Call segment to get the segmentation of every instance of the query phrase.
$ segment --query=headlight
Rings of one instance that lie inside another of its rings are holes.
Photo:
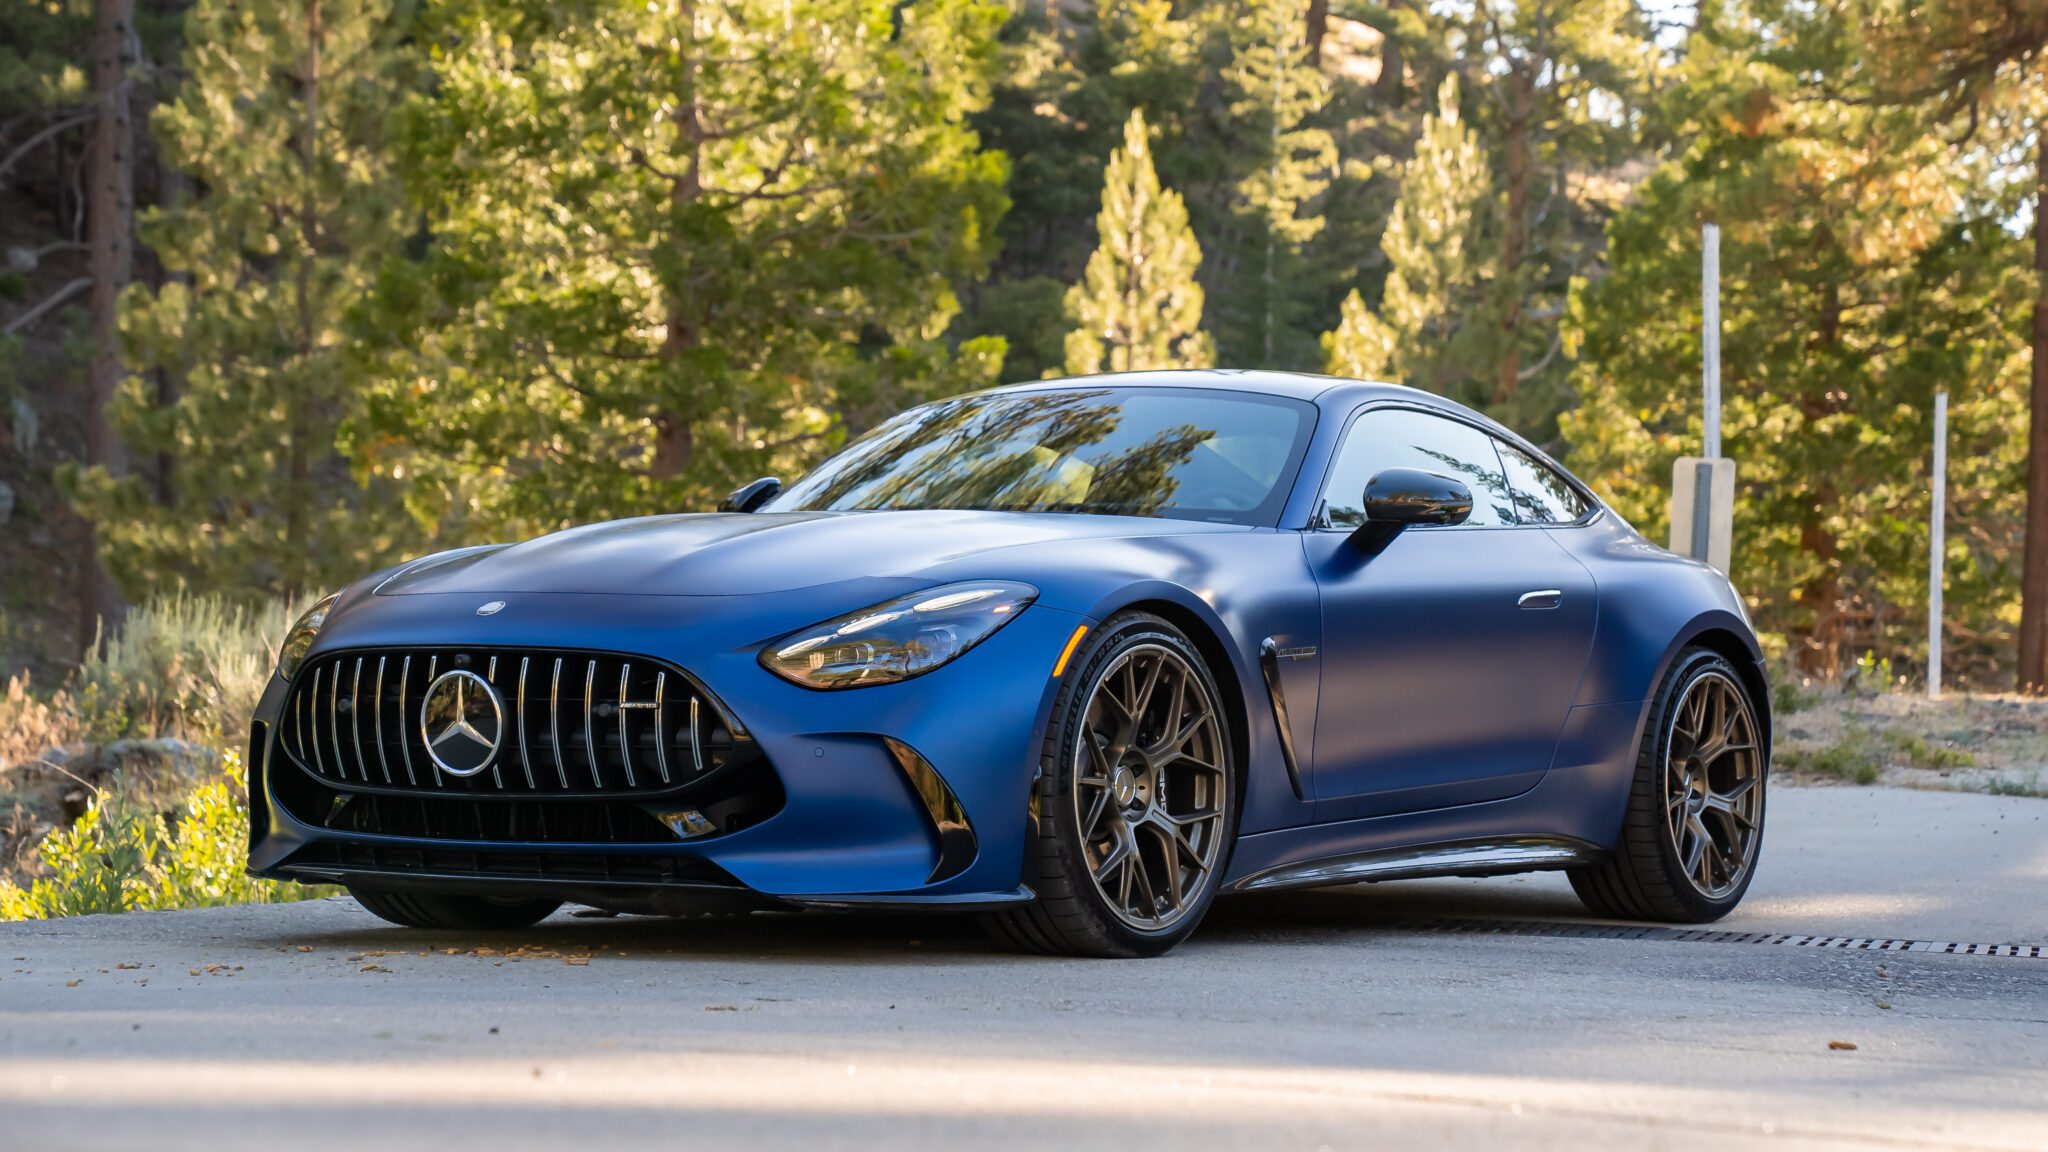
[[[280,649],[277,670],[279,676],[288,681],[297,671],[318,635],[331,608],[341,595],[337,592],[321,598],[305,611],[291,627]]]
[[[892,683],[924,674],[953,660],[996,631],[1035,599],[1038,590],[1026,584],[998,581],[977,581],[947,585],[887,601],[784,637],[764,650],[759,660],[767,669],[796,684],[817,689],[836,689]]]

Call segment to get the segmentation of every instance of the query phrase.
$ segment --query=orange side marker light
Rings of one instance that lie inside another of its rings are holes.
[[[1077,627],[1062,651],[1051,674],[1056,679],[1061,677],[1070,659],[1089,629],[1085,624]]]

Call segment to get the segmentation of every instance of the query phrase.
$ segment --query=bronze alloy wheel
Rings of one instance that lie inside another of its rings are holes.
[[[997,937],[1024,950],[1063,955],[1130,957],[1161,955],[1195,930],[1215,897],[1230,858],[1240,807],[1239,753],[1216,680],[1201,652],[1180,628],[1156,615],[1135,611],[1117,614],[1091,631],[1066,669],[1047,728],[1032,796],[1024,880],[1038,898],[1030,904],[985,918]]]
[[[1618,838],[1608,859],[1568,871],[1573,888],[1594,913],[1608,918],[1702,923],[1718,919],[1738,904],[1755,873],[1763,833],[1769,758],[1765,724],[1752,689],[1726,657],[1704,648],[1682,651],[1661,682],[1648,717]]]
[[[1223,731],[1208,687],[1182,653],[1156,642],[1124,649],[1096,681],[1084,714],[1081,736],[1074,749],[1072,800],[1090,877],[1113,913],[1133,928],[1152,930],[1170,927],[1186,915],[1211,884],[1220,853],[1228,794]]]
[[[1672,712],[1666,741],[1665,824],[1684,876],[1702,896],[1722,900],[1742,886],[1755,860],[1761,824],[1763,759],[1758,744],[1756,722],[1743,688],[1723,671],[1709,670],[1692,679]]]

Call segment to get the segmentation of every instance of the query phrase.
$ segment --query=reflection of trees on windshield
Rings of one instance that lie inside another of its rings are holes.
[[[1442,451],[1417,445],[1415,450],[1440,462],[1453,472],[1468,476],[1468,486],[1472,491],[1476,507],[1482,500],[1487,501],[1496,514],[1496,523],[1513,525],[1519,522],[1505,471],[1489,471],[1479,464]]]
[[[1140,443],[1089,459],[1087,450],[1114,437],[1125,415],[1119,401],[1104,390],[961,398],[924,408],[913,421],[885,427],[803,482],[795,507],[839,509],[982,508],[1013,510],[1076,510],[1150,516],[1171,503],[1180,483],[1172,473],[1216,433],[1187,423],[1161,429]]]

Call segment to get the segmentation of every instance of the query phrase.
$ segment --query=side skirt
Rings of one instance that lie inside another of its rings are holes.
[[[1440,876],[1480,877],[1527,871],[1558,869],[1594,863],[1608,854],[1592,844],[1564,837],[1523,836],[1478,840],[1332,856],[1280,866],[1247,876],[1230,885],[1229,891],[1248,892],[1372,881]]]

